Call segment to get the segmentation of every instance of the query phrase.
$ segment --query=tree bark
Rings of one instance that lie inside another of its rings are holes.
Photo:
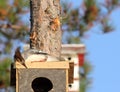
[[[61,10],[60,7],[60,0],[30,0],[30,12],[31,22],[30,39],[30,48],[35,48],[42,51],[54,56],[59,57],[60,57],[61,49],[61,34],[60,17]]]

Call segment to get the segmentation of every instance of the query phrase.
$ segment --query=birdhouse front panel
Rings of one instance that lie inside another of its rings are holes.
[[[48,92],[66,92],[66,71],[62,69],[61,70],[57,69],[21,69],[17,72],[19,72],[18,83],[19,86],[18,87],[19,92],[34,92],[34,88],[32,86],[33,81],[37,78],[42,78],[50,80],[52,85],[54,86],[50,89],[50,91]],[[49,83],[46,83],[46,85],[44,81],[42,82],[41,83],[38,81],[36,81],[40,83],[38,83],[35,83],[39,85],[38,86],[40,85],[41,86],[37,89],[41,90],[47,90],[48,89],[44,89],[45,87],[49,86]],[[43,87],[43,89],[42,89],[42,85]],[[40,87],[41,89],[39,89]],[[39,91],[41,92],[43,91]]]
[[[22,68],[22,66],[21,65],[17,63],[16,70],[16,92],[68,92],[68,73],[69,63],[67,62],[43,62],[39,64],[34,62],[33,67],[29,68]],[[38,65],[40,66],[36,68],[34,67],[35,64]],[[30,64],[25,64],[29,67]],[[32,67],[32,64],[31,65]]]

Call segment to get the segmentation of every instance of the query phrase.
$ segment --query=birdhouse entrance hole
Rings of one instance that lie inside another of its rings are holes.
[[[53,85],[51,81],[47,78],[43,77],[37,77],[39,78],[35,78],[32,82],[32,88],[34,91],[35,92],[46,92],[50,91],[53,87]]]

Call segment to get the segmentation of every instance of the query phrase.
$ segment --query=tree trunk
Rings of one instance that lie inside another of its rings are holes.
[[[60,17],[60,11],[61,13],[60,6],[60,0],[31,0],[30,3],[30,12],[31,22],[30,39],[30,48],[35,48],[42,51],[54,56],[59,57],[60,57],[61,47],[61,34]]]

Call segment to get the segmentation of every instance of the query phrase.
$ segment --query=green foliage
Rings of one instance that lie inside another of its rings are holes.
[[[80,92],[86,92],[87,88],[87,85],[85,77],[84,79],[83,77],[80,81]]]
[[[6,8],[4,7],[8,4],[6,2],[9,0],[0,0],[0,8]]]
[[[26,25],[25,21],[22,21],[21,18],[22,15],[29,13],[29,0],[0,0],[0,48],[1,46],[0,53],[0,81],[3,81],[5,84],[5,86],[9,86],[10,78],[9,79],[10,75],[10,71],[9,67],[10,69],[11,59],[13,59],[9,57],[11,57],[13,53],[12,52],[12,48],[16,46],[14,46],[15,44],[13,43],[17,40],[24,42],[26,42],[26,41],[25,37],[26,38],[25,34],[27,35],[29,31],[28,25]],[[2,57],[3,56],[5,57]]]
[[[80,41],[80,38],[74,36],[70,36],[72,37],[68,38],[68,42],[69,44],[76,43],[77,44],[78,43],[79,45]]]
[[[28,7],[29,7],[29,1],[27,0],[14,0],[14,5],[18,7],[17,8],[21,9],[20,8],[22,9]]]
[[[4,59],[4,60],[0,62],[0,80],[2,80],[5,84],[3,85],[8,86],[9,86],[10,82],[10,69],[11,59],[7,58]]]
[[[96,4],[96,0],[84,0],[86,7],[89,8],[95,5]]]
[[[91,62],[86,61],[83,66],[82,68],[84,69],[84,74],[86,75],[90,73],[92,69],[92,67],[90,63]]]
[[[24,22],[26,21],[22,21],[21,18],[22,15],[29,13],[29,1],[27,0],[13,0],[13,4],[11,0],[1,0],[0,3],[0,34],[3,39],[4,37],[4,40],[0,39],[1,46],[2,45],[6,47],[2,50],[2,53],[9,54],[11,53],[11,50],[10,50],[13,46],[13,40],[20,40],[24,42],[27,42],[25,38],[25,34],[28,35],[29,31],[28,25],[25,24],[28,24]]]
[[[87,89],[91,83],[91,78],[89,76],[90,72],[91,74],[92,68],[92,64],[91,66],[90,62],[86,61],[82,67],[79,68],[82,69],[83,72],[80,71],[80,92],[87,92]]]
[[[109,17],[113,10],[115,10],[119,5],[120,1],[118,0],[105,0],[105,2],[103,3],[98,3],[97,0],[83,0],[82,4],[79,6],[81,7],[73,8],[71,3],[65,2],[62,4],[63,9],[63,13],[66,14],[67,17],[62,21],[63,26],[67,26],[65,27],[67,28],[63,29],[63,33],[64,31],[73,32],[77,31],[79,32],[77,36],[79,38],[84,37],[85,32],[86,32],[95,27],[96,27],[97,24],[102,26],[100,28],[102,33],[106,33],[110,32],[114,30],[114,28],[112,24],[109,24],[110,19],[106,19],[108,20],[104,21],[105,18],[109,18]],[[75,43],[77,42],[73,42],[72,37],[70,38],[66,38],[69,44],[70,43]],[[102,13],[101,14],[103,6],[108,12],[108,13],[104,14],[106,13]]]

